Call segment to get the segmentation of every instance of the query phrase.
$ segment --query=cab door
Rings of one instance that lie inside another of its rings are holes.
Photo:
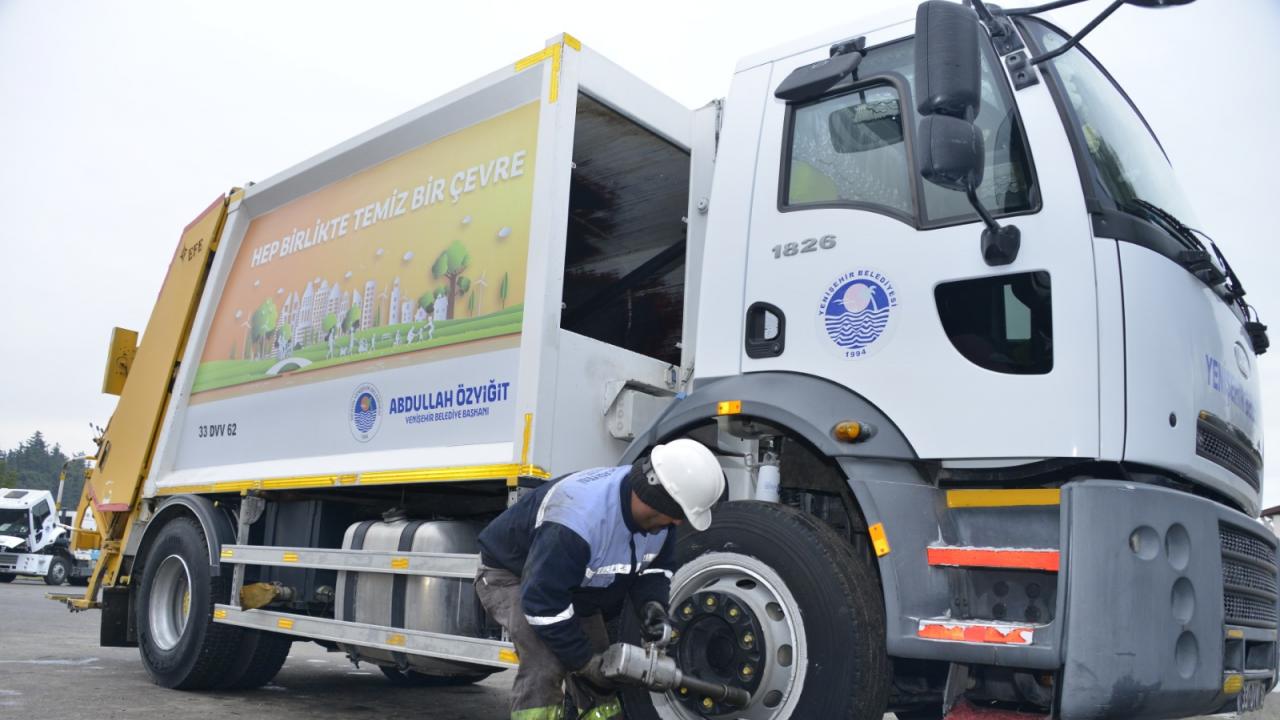
[[[774,62],[762,119],[746,267],[741,372],[790,371],[827,378],[865,396],[897,424],[922,458],[976,459],[1098,455],[1098,352],[1094,264],[1087,217],[1070,149],[1044,86],[1013,94],[991,47],[984,46],[981,108],[976,120],[986,143],[987,164],[978,196],[993,213],[1021,229],[1022,249],[1012,264],[990,267],[979,252],[983,227],[963,195],[924,183],[917,172],[914,130],[918,122],[912,90],[914,46],[909,22],[867,36],[869,49],[855,76],[824,96],[790,105],[771,94],[793,69],[828,56],[825,46]],[[780,327],[784,342],[769,342]]]

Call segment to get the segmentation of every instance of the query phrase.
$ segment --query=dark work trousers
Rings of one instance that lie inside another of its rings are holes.
[[[488,613],[506,629],[519,657],[519,665],[512,691],[511,720],[560,720],[564,702],[564,684],[571,669],[566,669],[528,623],[521,605],[520,578],[506,570],[481,566],[475,584],[478,597]],[[616,696],[602,698],[570,681],[570,693],[579,710],[588,711],[579,717],[591,720],[621,718],[621,709]],[[607,632],[602,615],[578,618],[594,652],[603,652],[609,644]]]

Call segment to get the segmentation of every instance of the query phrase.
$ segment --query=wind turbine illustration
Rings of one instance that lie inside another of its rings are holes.
[[[483,293],[479,290],[487,287],[487,282],[485,278],[486,271],[482,271],[477,279],[472,284],[476,287],[471,290],[476,300],[476,308],[475,315],[479,316],[483,315],[482,308],[482,303]]]

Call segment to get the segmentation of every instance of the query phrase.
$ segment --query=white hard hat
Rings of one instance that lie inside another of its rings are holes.
[[[698,531],[704,531],[711,523],[711,507],[720,499],[725,487],[725,477],[720,465],[711,451],[695,440],[682,438],[654,447],[650,454],[650,460],[654,473],[662,486],[683,511],[688,522]]]

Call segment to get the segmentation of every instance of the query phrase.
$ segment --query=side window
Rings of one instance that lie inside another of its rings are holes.
[[[690,159],[689,154],[589,96],[579,94],[574,141],[561,322],[561,328],[673,364],[679,364],[683,317],[685,258],[685,215],[687,208]]]
[[[904,138],[899,93],[890,85],[878,85],[793,108],[791,120],[789,166],[786,176],[786,204],[790,206],[836,204],[872,206],[896,214],[910,216],[913,210],[912,183]]]
[[[918,117],[910,109],[918,104],[914,95],[914,38],[870,49],[857,70],[863,86],[789,108],[780,204],[784,208],[845,206],[883,212],[920,227],[932,227],[978,220],[964,193],[920,182],[907,152]],[[982,101],[974,121],[984,139],[985,161],[983,180],[976,192],[995,217],[1034,210],[1039,205],[1031,159],[1010,89],[989,42],[982,44],[981,62]],[[913,197],[913,187],[918,189],[919,199]],[[904,101],[901,92],[912,94]]]
[[[34,530],[38,532],[43,528],[45,521],[52,513],[52,508],[47,500],[38,503],[32,510]]]
[[[976,365],[996,372],[1012,374],[1047,374],[1053,369],[1051,282],[1049,272],[1040,271],[943,283],[936,287],[935,295],[939,316],[949,339],[958,352]]]

